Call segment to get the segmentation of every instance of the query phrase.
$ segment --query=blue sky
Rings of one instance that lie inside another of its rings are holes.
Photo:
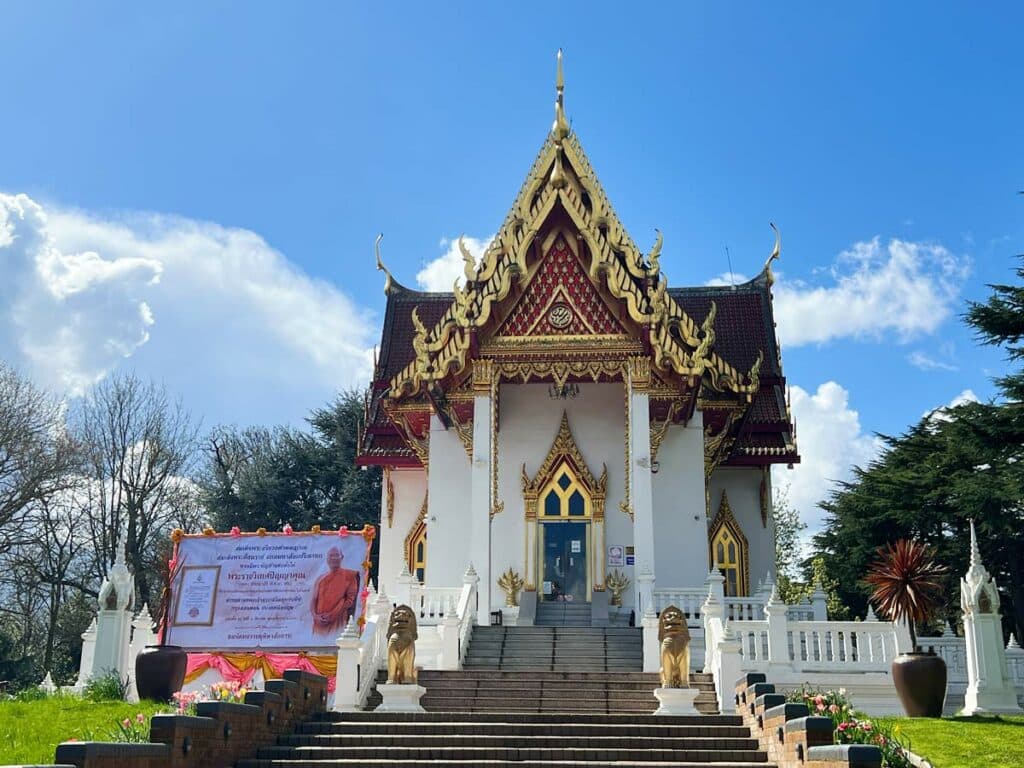
[[[367,349],[379,340],[382,277],[373,269],[372,239],[383,230],[385,261],[411,287],[460,232],[483,240],[500,224],[552,120],[554,50],[565,48],[567,112],[624,224],[645,249],[659,227],[666,235],[662,266],[674,284],[701,284],[727,272],[726,247],[736,274],[754,275],[771,249],[770,220],[781,228],[780,331],[802,437],[808,475],[843,476],[846,463],[871,455],[873,431],[894,432],[968,389],[985,399],[1003,362],[998,352],[977,348],[957,318],[965,300],[986,296],[985,282],[1009,280],[1013,254],[1024,251],[1024,107],[1019,37],[1024,11],[1020,3],[676,4],[518,4],[179,3],[164,5],[38,3],[6,4],[0,32],[0,67],[5,72],[0,125],[0,226],[0,270],[0,355],[53,388],[74,393],[111,371],[131,369],[164,380],[207,424],[296,422],[339,388],[365,380]]]

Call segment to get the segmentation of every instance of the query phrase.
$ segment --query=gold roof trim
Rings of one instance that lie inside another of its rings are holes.
[[[714,339],[714,311],[699,327],[667,293],[668,282],[659,266],[663,239],[659,231],[650,253],[645,256],[630,238],[614,210],[574,132],[559,129],[558,110],[554,128],[544,142],[501,227],[470,275],[470,259],[466,259],[466,287],[455,291],[455,301],[429,333],[417,325],[416,358],[390,381],[392,398],[412,394],[424,385],[465,369],[471,327],[482,327],[491,316],[492,308],[509,294],[513,283],[527,275],[527,254],[539,230],[557,202],[566,210],[591,252],[590,276],[599,286],[602,282],[612,296],[623,302],[632,321],[650,327],[655,366],[682,376],[705,376],[714,390],[731,392],[751,398],[759,387],[760,358],[744,375],[711,350]],[[554,167],[558,177],[546,171]]]

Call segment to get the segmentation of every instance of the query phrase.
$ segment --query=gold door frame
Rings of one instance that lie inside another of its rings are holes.
[[[564,464],[569,468],[583,491],[584,499],[590,498],[589,516],[578,518],[564,518],[588,523],[587,545],[596,555],[587,557],[588,577],[588,600],[594,591],[603,591],[605,582],[604,533],[604,514],[607,480],[607,468],[603,464],[601,477],[595,478],[578,448],[570,430],[567,414],[563,412],[559,430],[546,457],[532,478],[527,474],[525,463],[522,468],[522,487],[524,499],[525,532],[524,541],[524,569],[528,582],[524,589],[536,592],[542,571],[541,559],[543,531],[537,529],[546,523],[538,521],[538,502],[541,495],[554,480],[557,473]],[[561,519],[552,517],[547,521],[553,523]]]

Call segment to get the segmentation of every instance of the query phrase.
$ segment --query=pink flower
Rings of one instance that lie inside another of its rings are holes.
[[[825,710],[825,704],[821,702],[817,702],[816,707],[817,711],[821,712]]]
[[[136,722],[142,725],[145,721],[145,716],[142,712],[136,714]]]
[[[126,728],[130,727],[131,723],[131,719],[125,718],[122,722],[122,726]]]
[[[342,537],[348,537],[349,533],[348,527],[343,525],[338,529],[338,535]]]
[[[834,714],[838,712],[840,708],[835,704],[831,704],[829,708],[830,713]]]
[[[233,526],[230,530],[230,535],[233,537],[239,537],[241,534],[240,528],[237,526]]]
[[[287,535],[292,535],[293,533],[293,529],[290,523],[286,523],[284,527],[283,528],[283,532]]]

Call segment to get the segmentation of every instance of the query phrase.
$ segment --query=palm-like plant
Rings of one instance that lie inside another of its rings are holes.
[[[871,599],[881,614],[890,620],[906,619],[909,626],[913,650],[917,650],[916,624],[928,622],[942,598],[943,587],[942,578],[948,569],[934,561],[934,549],[913,540],[901,539],[888,546],[878,548],[878,558],[869,569],[865,582],[873,587]]]

